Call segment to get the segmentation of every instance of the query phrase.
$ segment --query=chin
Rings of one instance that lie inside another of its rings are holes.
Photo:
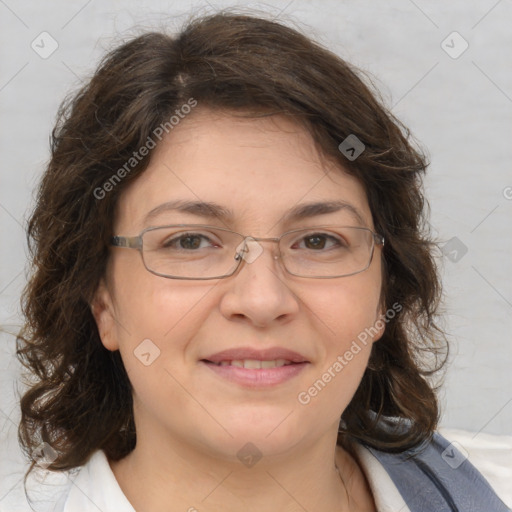
[[[264,409],[235,411],[230,418],[225,417],[221,422],[222,427],[214,428],[210,422],[209,430],[212,436],[204,440],[210,447],[219,452],[218,455],[228,455],[237,454],[241,450],[260,452],[266,456],[284,454],[299,443],[307,431],[307,427],[304,422],[300,424],[298,415],[291,407],[286,409]],[[223,416],[212,415],[218,420]]]

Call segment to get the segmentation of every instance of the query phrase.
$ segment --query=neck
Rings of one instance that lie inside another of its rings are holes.
[[[335,436],[331,436],[314,445],[297,447],[293,452],[276,456],[265,456],[252,466],[245,466],[237,459],[222,458],[186,444],[173,442],[156,444],[152,436],[139,436],[134,450],[121,461],[110,463],[121,488],[137,512],[167,512],[171,510],[196,511],[253,512],[264,510],[279,510],[285,512],[313,510],[344,512],[358,510],[362,495],[360,478],[362,474],[356,462],[347,451],[335,444]],[[371,508],[360,508],[367,511]]]

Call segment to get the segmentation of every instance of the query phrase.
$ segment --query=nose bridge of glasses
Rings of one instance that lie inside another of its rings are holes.
[[[238,245],[236,248],[236,259],[242,259],[249,263],[254,262],[263,252],[263,246],[258,242],[272,242],[279,243],[280,238],[258,237],[246,236]],[[279,255],[274,253],[274,259],[278,259]]]

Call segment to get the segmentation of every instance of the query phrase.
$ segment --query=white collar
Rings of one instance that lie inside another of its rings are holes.
[[[71,483],[69,493],[62,512],[95,512],[99,511],[106,512],[136,512],[121,489],[109,464],[105,453],[101,450],[97,450],[91,457],[87,464],[84,465],[76,477]]]
[[[374,455],[364,446],[358,443],[354,443],[357,458],[361,468],[366,476],[372,492],[376,507],[378,512],[411,512],[386,470]]]
[[[88,463],[84,465],[74,479],[70,478],[71,482],[69,491],[62,512],[84,512],[101,510],[103,512],[136,512],[121,489],[111,469],[105,454],[102,450],[97,450],[91,457]],[[356,443],[355,448],[358,461],[368,480],[378,512],[410,512],[401,495],[383,466],[367,448],[362,445]]]

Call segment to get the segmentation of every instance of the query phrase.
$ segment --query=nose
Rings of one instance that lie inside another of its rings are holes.
[[[236,273],[225,281],[226,289],[220,304],[221,313],[230,320],[236,320],[248,322],[259,328],[265,327],[275,322],[283,323],[292,319],[299,310],[299,302],[297,296],[293,293],[289,279],[279,263],[278,248],[268,240],[265,245],[249,237],[238,254],[244,260]]]

